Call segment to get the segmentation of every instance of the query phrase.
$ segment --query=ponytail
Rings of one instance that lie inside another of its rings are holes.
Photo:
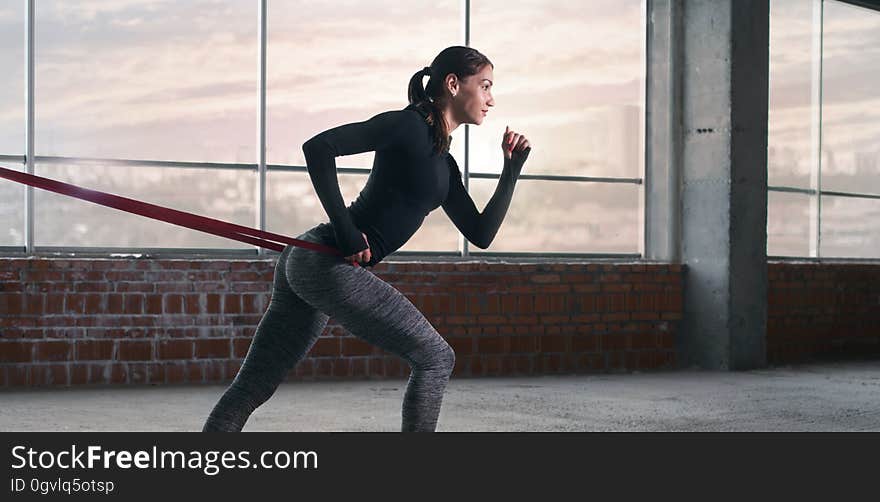
[[[449,148],[450,142],[448,127],[444,118],[443,118],[437,105],[428,95],[427,88],[432,86],[435,82],[433,78],[429,78],[427,86],[423,86],[422,82],[425,76],[431,77],[432,71],[430,66],[416,72],[410,80],[408,88],[408,98],[410,105],[414,105],[418,108],[427,113],[426,122],[430,125],[440,125],[433,128],[434,144],[434,151],[438,154],[446,152]]]

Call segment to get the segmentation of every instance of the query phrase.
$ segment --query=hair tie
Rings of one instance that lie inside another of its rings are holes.
[[[430,76],[431,74],[431,68],[427,66],[422,70],[424,74]]]

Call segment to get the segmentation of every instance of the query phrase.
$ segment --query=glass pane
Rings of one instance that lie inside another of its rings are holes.
[[[768,195],[768,221],[767,254],[771,256],[804,257],[810,256],[810,195],[805,194],[787,193],[770,191]]]
[[[25,185],[5,179],[0,179],[0,246],[24,246],[24,211]],[[19,163],[0,161],[0,167],[24,172],[23,164]]]
[[[401,251],[437,251],[454,252],[459,250],[459,232],[442,209],[441,207],[428,214],[421,227],[414,235],[401,249]]]
[[[819,35],[813,31],[813,2],[804,0],[770,0],[770,79],[768,125],[768,181],[769,185],[809,188],[810,184],[812,143],[811,124],[813,120],[812,95],[812,78],[814,61],[812,45],[813,37]]]
[[[821,256],[826,257],[863,258],[880,258],[880,200],[843,197],[822,196],[822,223]]]
[[[644,80],[644,53],[646,29],[642,14],[643,0],[594,0],[587,5],[581,1],[556,1],[549,9],[546,2],[537,0],[510,2],[503,0],[471,2],[471,45],[485,54],[494,64],[493,92],[496,104],[480,127],[471,127],[471,172],[500,172],[502,164],[501,139],[506,126],[525,134],[534,147],[525,170],[529,173],[611,177],[641,177],[643,140],[641,88]]]
[[[826,1],[824,15],[823,82],[823,154],[822,189],[880,194],[880,95],[877,91],[880,87],[880,12],[835,1]]]
[[[36,165],[38,175],[89,188],[251,227],[255,227],[255,173],[250,170],[173,168],[107,165],[95,162]],[[247,244],[178,226],[44,190],[35,189],[35,245],[40,246],[131,247],[168,248],[175,247],[240,249],[253,247]]]
[[[307,173],[297,172],[270,171],[267,180],[267,227],[273,232],[295,237],[319,223],[329,220],[315,192]],[[458,247],[458,232],[440,208],[428,215],[419,231],[402,247],[400,251],[455,251]],[[346,205],[354,201],[366,182],[366,176],[353,174],[338,174],[341,192]]]
[[[315,192],[307,173],[302,172],[270,171],[267,175],[267,228],[272,232],[295,237],[318,224],[329,220]],[[354,174],[338,174],[341,192],[346,206],[353,202],[366,181],[366,176]]]
[[[609,253],[638,253],[639,211],[639,190],[638,185],[527,180],[520,180],[507,215],[494,241],[487,251],[500,252],[536,252]],[[471,179],[470,192],[478,209],[482,210],[491,197],[497,185],[497,180]],[[473,251],[480,250],[472,246]]]
[[[24,38],[24,1],[7,1],[0,3],[0,66],[3,70],[3,76],[0,80],[0,155],[23,155],[25,150],[25,108],[24,89],[25,84],[24,73],[25,61]],[[5,231],[0,238],[0,245],[6,236]],[[12,168],[7,163],[2,163],[3,167]]]
[[[36,4],[36,155],[252,163],[256,160],[257,60],[257,5],[254,0],[159,2],[152,0],[92,0],[84,3],[65,0],[41,0]]]
[[[268,19],[267,118],[267,159],[271,164],[305,165],[301,147],[304,142],[321,131],[346,123],[364,121],[381,112],[402,109],[407,105],[407,85],[414,73],[428,65],[443,47],[461,43],[461,1],[445,0],[429,2],[401,2],[394,0],[363,2],[348,2],[342,7],[336,2],[309,2],[301,0],[273,0],[269,5]],[[337,166],[372,167],[373,152],[338,158]],[[463,127],[453,135],[453,153],[461,160]]]

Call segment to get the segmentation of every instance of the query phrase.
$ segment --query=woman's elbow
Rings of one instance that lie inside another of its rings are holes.
[[[328,154],[335,157],[335,153],[332,147],[326,139],[319,134],[304,142],[302,146],[302,150],[306,158],[315,157],[321,155]]]
[[[302,150],[306,158],[313,156],[316,152],[318,145],[315,136],[306,141],[302,145]]]
[[[472,239],[470,239],[470,242],[479,248],[485,250],[491,245],[493,238],[489,236],[476,236]]]

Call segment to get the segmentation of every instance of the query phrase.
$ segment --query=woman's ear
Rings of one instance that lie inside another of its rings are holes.
[[[445,80],[446,86],[452,96],[457,95],[459,83],[457,75],[455,73],[451,73],[446,76]]]

